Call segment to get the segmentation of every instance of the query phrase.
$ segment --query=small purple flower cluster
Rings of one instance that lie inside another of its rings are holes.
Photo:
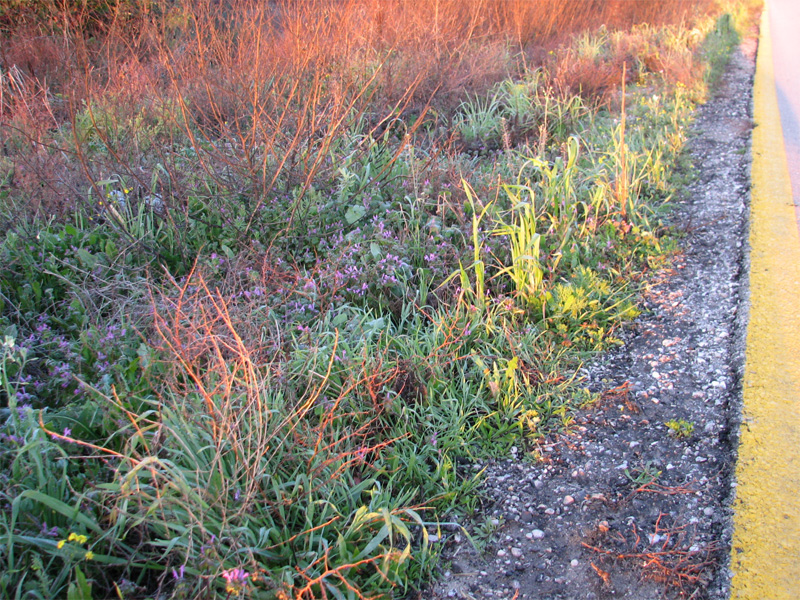
[[[379,285],[385,285],[396,284],[400,282],[397,277],[403,269],[408,269],[408,265],[398,256],[388,253],[376,263],[376,268]]]
[[[37,318],[36,326],[28,336],[17,342],[18,348],[26,353],[28,359],[23,369],[16,373],[14,383],[17,387],[17,401],[36,404],[58,405],[64,402],[64,391],[70,391],[75,395],[83,393],[84,387],[78,383],[78,378],[94,385],[113,375],[115,369],[128,346],[139,340],[130,337],[128,328],[118,323],[109,323],[102,328],[90,327],[81,331],[53,324],[60,322],[43,312]]]
[[[398,241],[398,236],[390,229],[386,225],[377,215],[372,218],[372,223],[374,230],[374,235],[380,239],[387,240],[391,240]]]
[[[20,436],[13,434],[9,434],[0,432],[0,440],[6,443],[11,444],[15,446],[20,446],[24,445],[24,439]]]
[[[232,295],[231,299],[244,298],[247,300],[251,300],[264,297],[266,292],[263,287],[257,285],[250,289],[245,289],[237,292]]]

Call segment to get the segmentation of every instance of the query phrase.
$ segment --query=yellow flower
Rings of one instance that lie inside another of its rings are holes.
[[[94,557],[94,553],[91,551],[87,551],[85,555],[85,559],[88,560],[92,560]]]
[[[85,544],[88,540],[87,536],[73,533],[70,533],[69,538],[68,536],[68,541],[75,541],[80,544]]]
[[[63,539],[58,542],[57,547],[58,549],[62,549],[64,546],[66,542],[66,540],[63,540]]]

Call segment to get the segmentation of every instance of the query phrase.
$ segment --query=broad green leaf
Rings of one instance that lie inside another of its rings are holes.
[[[360,205],[351,205],[348,209],[345,214],[345,218],[348,224],[352,225],[353,224],[364,217],[366,213],[366,209]]]
[[[61,501],[36,490],[26,490],[14,499],[12,508],[13,520],[15,521],[18,514],[20,501],[27,498],[37,501],[68,518],[78,522],[94,532],[100,534],[104,531],[96,522],[80,511],[80,505],[73,507]]]

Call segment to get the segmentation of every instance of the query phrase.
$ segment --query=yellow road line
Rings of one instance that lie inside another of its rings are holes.
[[[763,13],[754,91],[754,109],[757,126],[753,133],[753,153],[750,246],[750,314],[747,334],[746,363],[743,387],[744,403],[738,463],[736,471],[737,485],[731,565],[733,572],[731,599],[740,600],[798,600],[800,596],[800,239],[796,222],[774,81],[773,62],[767,10]]]

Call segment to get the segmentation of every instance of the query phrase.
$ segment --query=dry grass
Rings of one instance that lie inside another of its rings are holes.
[[[453,111],[466,93],[481,93],[500,80],[523,72],[538,62],[550,62],[557,88],[596,97],[619,85],[622,66],[646,44],[646,36],[610,34],[605,57],[571,51],[554,59],[542,51],[585,29],[604,23],[610,32],[646,22],[654,25],[684,21],[708,8],[711,0],[690,0],[666,3],[655,0],[569,1],[424,0],[278,0],[270,2],[243,0],[209,3],[181,0],[142,2],[95,3],[73,10],[45,2],[0,13],[0,139],[8,154],[0,169],[34,213],[59,214],[72,210],[90,186],[98,198],[104,191],[94,183],[111,177],[123,178],[142,196],[154,192],[154,180],[169,181],[168,208],[185,211],[182,199],[196,191],[196,174],[201,174],[214,197],[228,198],[245,194],[252,199],[248,215],[235,225],[239,236],[247,236],[256,213],[276,190],[300,189],[298,203],[311,187],[336,175],[331,153],[346,135],[395,136],[395,159],[419,127],[430,127]],[[675,57],[654,50],[640,70],[668,71],[679,78],[691,73],[691,51],[677,43]],[[73,136],[52,139],[53,128],[70,123]],[[176,147],[191,148],[192,158],[174,153]]]

